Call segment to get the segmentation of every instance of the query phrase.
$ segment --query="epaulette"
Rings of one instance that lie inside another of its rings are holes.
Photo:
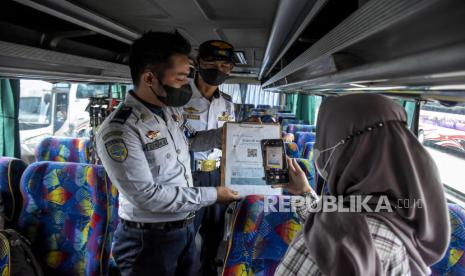
[[[112,120],[111,119],[110,123],[117,123],[124,124],[131,114],[132,112],[132,107],[128,107],[124,106],[122,107],[116,111],[116,113]]]
[[[227,100],[228,101],[232,102],[232,97],[229,95],[223,92],[220,92],[221,96]]]

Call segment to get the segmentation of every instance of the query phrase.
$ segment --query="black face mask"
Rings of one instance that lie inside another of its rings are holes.
[[[166,106],[177,107],[183,106],[188,103],[192,95],[192,90],[189,84],[187,84],[181,87],[182,88],[177,88],[162,84],[162,83],[159,79],[159,82],[161,85],[166,94],[166,96],[161,96],[156,93],[152,86],[149,87],[152,91],[162,103],[166,105]]]
[[[213,86],[217,86],[221,85],[225,81],[228,76],[228,75],[223,72],[216,69],[205,69],[200,67],[199,69],[199,73],[203,80],[208,84]]]

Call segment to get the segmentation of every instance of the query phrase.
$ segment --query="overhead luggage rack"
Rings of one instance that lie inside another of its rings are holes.
[[[373,84],[382,86],[403,84],[411,86],[424,84],[433,85],[449,83],[454,79],[464,79],[465,63],[459,53],[464,51],[465,33],[462,28],[465,24],[465,2],[457,0],[415,0],[409,1],[395,0],[391,1],[373,0],[363,5],[345,20],[319,40],[275,75],[270,77],[263,85],[265,89],[277,91],[305,91],[340,88],[354,88],[350,84],[356,82],[366,87]],[[341,53],[350,58],[342,61],[336,58]],[[455,75],[445,75],[443,73],[455,73]]]

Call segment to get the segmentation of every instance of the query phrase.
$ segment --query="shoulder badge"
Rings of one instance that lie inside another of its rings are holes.
[[[232,102],[232,97],[229,95],[223,92],[221,92],[221,96],[224,98],[228,101]]]
[[[115,161],[120,162],[121,162],[125,161],[128,155],[127,147],[126,146],[123,139],[119,138],[118,139],[114,139],[105,143],[105,147],[109,156]]]
[[[116,111],[116,113],[112,120],[109,122],[111,123],[115,122],[116,123],[124,124],[131,114],[132,112],[132,107],[126,107],[124,106]]]

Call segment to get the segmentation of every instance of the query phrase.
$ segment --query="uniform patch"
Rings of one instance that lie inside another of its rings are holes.
[[[199,110],[193,107],[187,107],[183,108],[184,111],[188,113],[198,113],[199,111]]]
[[[103,136],[102,140],[103,138],[104,142],[106,140],[110,137],[115,136],[122,136],[123,134],[123,132],[121,131],[111,131],[107,133]]]
[[[132,107],[122,107],[121,109],[117,110],[115,115],[111,121],[111,123],[115,122],[116,123],[124,124],[131,114],[132,112]]]
[[[160,132],[161,131],[156,130],[158,131],[148,131],[146,135],[146,137],[152,140],[158,137]]]
[[[146,151],[150,151],[158,149],[163,147],[169,144],[166,138],[162,138],[150,143],[149,143],[145,145],[145,149]]]
[[[122,162],[126,160],[128,153],[126,146],[123,139],[115,139],[105,143],[105,145],[106,149],[109,156],[114,160],[118,162]]]
[[[224,122],[230,121],[234,121],[234,117],[233,116],[229,116],[231,115],[227,112],[223,112],[221,116],[220,114],[218,117],[218,121],[226,121]]]
[[[196,120],[200,120],[200,115],[188,114],[183,114],[183,117],[186,119]]]

